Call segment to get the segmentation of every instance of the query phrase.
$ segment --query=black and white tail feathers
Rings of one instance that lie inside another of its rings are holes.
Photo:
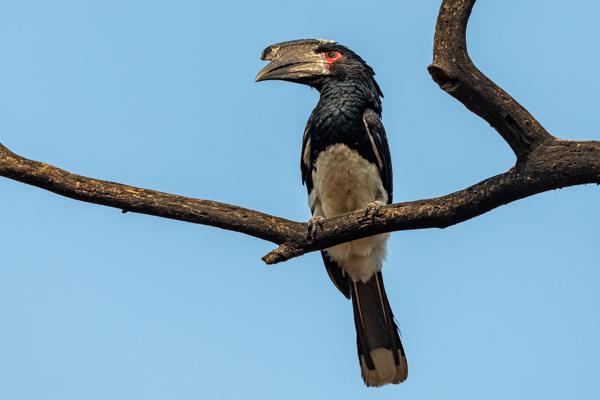
[[[377,272],[367,283],[359,282],[351,282],[351,293],[357,338],[358,353],[362,376],[367,386],[380,386],[390,383],[401,383],[407,378],[408,368],[405,354],[383,284],[381,272]]]
[[[380,386],[391,383],[397,384],[402,382],[407,378],[408,370],[406,356],[400,339],[398,329],[385,291],[381,272],[377,272],[366,282],[354,282],[345,275],[337,264],[326,253],[322,252],[323,258],[328,274],[338,289],[348,298],[352,300],[355,325],[357,336],[357,342],[358,354],[362,377],[367,386]]]

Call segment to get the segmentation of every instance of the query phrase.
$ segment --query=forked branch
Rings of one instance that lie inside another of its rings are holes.
[[[140,213],[232,230],[273,242],[280,246],[262,259],[268,264],[278,263],[309,252],[329,247],[352,240],[386,232],[430,228],[444,228],[478,216],[502,205],[549,190],[589,183],[600,184],[600,141],[563,141],[549,134],[528,111],[475,67],[468,54],[465,35],[467,23],[475,0],[444,0],[439,13],[434,42],[434,58],[429,70],[433,78],[444,90],[492,125],[512,148],[517,158],[516,166],[508,171],[446,196],[384,206],[375,219],[364,215],[363,211],[356,211],[325,220],[315,239],[309,238],[307,224],[293,221],[236,206],[206,200],[196,199],[80,176],[43,163],[18,156],[0,144],[0,176],[42,188],[74,199]]]
[[[452,0],[443,2],[437,21],[434,40],[433,62],[428,68],[433,79],[439,84],[442,89],[465,105],[470,110],[485,120],[493,126],[510,146],[516,155],[518,166],[526,162],[530,154],[539,146],[553,138],[535,118],[522,106],[507,93],[488,78],[474,65],[468,54],[466,40],[466,27],[475,0]]]

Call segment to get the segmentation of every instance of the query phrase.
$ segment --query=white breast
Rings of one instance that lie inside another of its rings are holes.
[[[326,218],[355,210],[366,208],[368,204],[376,200],[386,204],[388,197],[382,183],[379,171],[376,165],[363,158],[357,151],[350,149],[346,144],[337,144],[329,147],[318,155],[312,174],[313,188],[309,200],[314,216],[322,216]],[[389,235],[383,234],[343,244],[327,249],[327,251],[353,280],[367,281],[376,271],[380,270],[386,251],[386,242]]]

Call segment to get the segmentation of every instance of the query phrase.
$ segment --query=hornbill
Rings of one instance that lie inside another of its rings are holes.
[[[314,236],[322,219],[364,208],[367,215],[376,216],[379,206],[392,202],[392,170],[390,153],[384,128],[381,121],[381,90],[374,78],[375,72],[362,58],[348,48],[330,40],[305,39],[279,43],[269,46],[263,51],[261,59],[271,61],[257,74],[256,81],[281,80],[304,84],[320,91],[319,102],[309,117],[303,136],[301,159],[302,182],[306,184],[312,216],[309,230]],[[386,253],[386,244],[389,234],[381,234],[331,247],[321,252],[328,275],[344,296],[352,300],[361,374],[366,386],[379,386],[390,383],[400,383],[406,379],[408,371],[406,357],[383,284],[381,269]]]

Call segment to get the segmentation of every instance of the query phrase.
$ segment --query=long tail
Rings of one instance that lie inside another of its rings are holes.
[[[381,272],[377,272],[368,282],[350,282],[355,324],[357,335],[358,354],[363,380],[367,386],[380,386],[390,383],[401,383],[407,378],[408,368],[405,354],[383,284]]]

